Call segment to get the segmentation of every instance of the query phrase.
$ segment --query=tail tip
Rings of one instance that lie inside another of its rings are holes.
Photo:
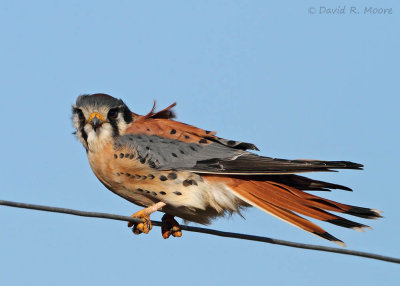
[[[327,232],[321,233],[314,232],[313,234],[314,234],[325,239],[333,242],[342,247],[346,247],[346,244],[342,241],[333,236]]]
[[[348,247],[347,246],[343,241],[338,240],[336,241],[332,241],[335,243],[340,246],[344,248]]]
[[[378,218],[383,217],[381,214],[383,213],[383,211],[376,209],[371,209],[371,211],[375,213],[377,219]]]
[[[365,229],[363,228],[367,228],[370,229],[372,228],[368,226],[364,226],[362,227],[352,227],[351,229],[361,232],[365,232]]]
[[[372,209],[361,207],[353,207],[344,213],[351,215],[368,219],[376,219],[384,217],[381,215],[382,211],[376,209]]]

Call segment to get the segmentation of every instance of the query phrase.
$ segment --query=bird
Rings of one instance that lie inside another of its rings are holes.
[[[339,203],[313,194],[313,191],[328,191],[335,189],[351,191],[349,187],[308,178],[298,174],[313,172],[330,172],[342,169],[362,170],[364,165],[347,161],[331,161],[298,159],[292,160],[268,157],[255,154],[259,149],[252,143],[225,139],[217,136],[215,132],[202,129],[175,120],[175,103],[159,111],[155,111],[155,102],[150,112],[144,116],[132,112],[122,100],[103,93],[80,95],[72,107],[72,118],[75,134],[85,149],[89,163],[95,175],[106,188],[121,197],[144,208],[131,216],[141,219],[140,223],[128,223],[135,234],[148,233],[152,228],[150,215],[157,211],[163,212],[161,231],[163,238],[182,236],[181,228],[175,217],[188,221],[206,225],[216,218],[237,213],[241,215],[242,211],[249,207],[255,207],[296,227],[344,247],[344,242],[329,233],[315,223],[310,221],[307,217],[351,229],[362,231],[369,226],[341,217],[338,213],[369,219],[376,219],[382,217],[379,210]]]

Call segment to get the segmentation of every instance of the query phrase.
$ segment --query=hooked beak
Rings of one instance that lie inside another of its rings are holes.
[[[94,130],[94,131],[102,125],[104,121],[103,122],[103,118],[100,113],[95,112],[91,114],[88,121],[92,126]]]

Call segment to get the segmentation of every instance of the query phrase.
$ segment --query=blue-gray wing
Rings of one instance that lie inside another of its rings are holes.
[[[240,149],[227,146],[216,141],[208,144],[187,143],[177,140],[165,138],[153,135],[135,134],[119,136],[115,141],[114,147],[116,150],[126,148],[137,154],[139,160],[146,162],[152,167],[161,170],[184,170],[199,173],[248,175],[287,174],[321,171],[333,171],[330,169],[361,169],[362,165],[346,161],[293,160],[288,160],[265,157]]]

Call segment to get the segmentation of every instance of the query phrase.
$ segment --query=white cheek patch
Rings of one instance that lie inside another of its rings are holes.
[[[84,140],[82,136],[82,132],[80,130],[80,123],[79,116],[76,114],[74,114],[72,119],[74,128],[76,129],[75,135],[85,148],[86,150],[88,147],[86,141]]]
[[[102,125],[97,131],[94,131],[93,127],[89,124],[85,125],[84,129],[88,136],[87,140],[88,144],[88,148],[90,152],[95,152],[102,149],[104,145],[110,142],[112,138],[113,132],[112,127],[110,123],[105,122]]]
[[[125,132],[128,126],[125,121],[123,117],[123,114],[119,113],[118,116],[118,121],[117,123],[120,135],[121,135],[125,134]]]
[[[76,133],[76,135],[78,139],[82,144],[85,148],[85,149],[89,149],[88,148],[86,141],[83,139],[81,131],[77,130]]]
[[[76,114],[74,114],[73,117],[73,124],[74,128],[78,130],[80,126],[79,120],[79,116]]]

